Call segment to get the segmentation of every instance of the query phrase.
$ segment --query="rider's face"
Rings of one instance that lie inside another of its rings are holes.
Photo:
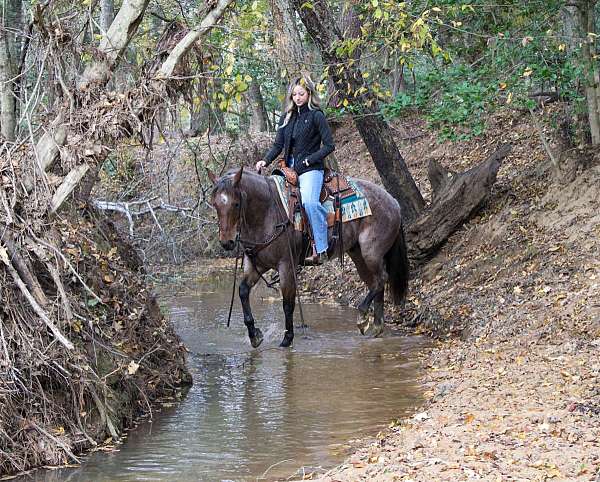
[[[307,90],[301,85],[294,86],[292,93],[292,99],[296,106],[300,107],[308,102],[309,95]]]

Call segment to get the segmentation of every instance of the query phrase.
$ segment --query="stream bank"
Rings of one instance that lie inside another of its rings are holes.
[[[423,354],[423,366],[427,367],[428,400],[414,417],[394,425],[378,437],[357,442],[355,452],[341,466],[324,474],[313,474],[310,479],[326,481],[391,480],[437,481],[482,480],[566,480],[597,481],[600,474],[600,165],[597,157],[585,157],[571,175],[560,176],[552,172],[543,146],[528,117],[504,111],[490,118],[486,135],[462,143],[438,142],[418,119],[396,125],[397,131],[417,141],[404,141],[401,149],[412,172],[420,172],[419,182],[426,185],[424,170],[429,158],[441,159],[450,170],[463,171],[487,156],[497,143],[510,142],[514,147],[501,168],[491,196],[480,212],[457,232],[431,261],[414,271],[406,308],[386,307],[387,320],[419,333],[427,333],[438,340],[438,346]],[[335,263],[304,274],[305,297],[356,305],[365,292],[351,267],[342,272]],[[351,155],[363,160],[357,165],[346,164],[345,169],[367,179],[377,177],[357,136],[344,133],[337,152],[340,160]],[[550,137],[552,128],[544,131]]]

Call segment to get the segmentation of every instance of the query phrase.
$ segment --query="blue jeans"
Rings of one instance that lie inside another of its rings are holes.
[[[320,202],[319,198],[323,181],[324,172],[321,170],[311,170],[299,176],[300,193],[303,206],[306,212],[311,226],[316,250],[318,254],[326,251],[328,247],[327,232],[327,212]],[[294,159],[289,159],[288,165],[293,168]]]

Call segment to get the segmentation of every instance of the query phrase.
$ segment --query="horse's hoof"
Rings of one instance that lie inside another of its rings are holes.
[[[357,323],[357,326],[359,330],[362,335],[366,335],[368,331],[370,324],[370,323],[367,319],[366,321],[359,323]]]
[[[287,332],[279,346],[285,348],[290,347],[293,341],[294,335],[289,335]]]
[[[253,348],[258,348],[262,342],[264,338],[263,334],[259,328],[255,328],[254,337],[251,337],[250,341]]]
[[[384,331],[384,325],[382,324],[377,325],[379,324],[372,323],[369,327],[363,334],[370,337],[375,338],[376,338],[382,335]]]
[[[366,331],[367,331],[370,324],[369,315],[368,317],[368,312],[366,313],[360,313],[357,318],[357,326],[362,335],[365,335]]]

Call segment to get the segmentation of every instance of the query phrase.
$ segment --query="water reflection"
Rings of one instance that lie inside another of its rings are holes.
[[[266,479],[286,478],[302,465],[334,465],[344,458],[342,446],[347,440],[376,432],[390,420],[412,410],[418,400],[414,355],[424,340],[391,335],[375,340],[362,338],[354,326],[355,313],[354,309],[316,305],[304,305],[304,314],[309,327],[304,335],[299,327],[293,349],[281,349],[277,346],[283,333],[283,314],[279,300],[271,302],[264,297],[272,292],[263,292],[253,299],[256,320],[266,336],[260,350],[251,350],[242,321],[241,310],[235,308],[231,329],[225,328],[230,294],[228,285],[211,291],[204,285],[200,294],[163,298],[180,335],[191,352],[188,362],[196,383],[181,404],[166,408],[131,433],[119,452],[108,454],[94,453],[82,467],[76,469],[34,473],[23,480],[121,481],[142,480],[146,481],[255,480],[266,472]]]

